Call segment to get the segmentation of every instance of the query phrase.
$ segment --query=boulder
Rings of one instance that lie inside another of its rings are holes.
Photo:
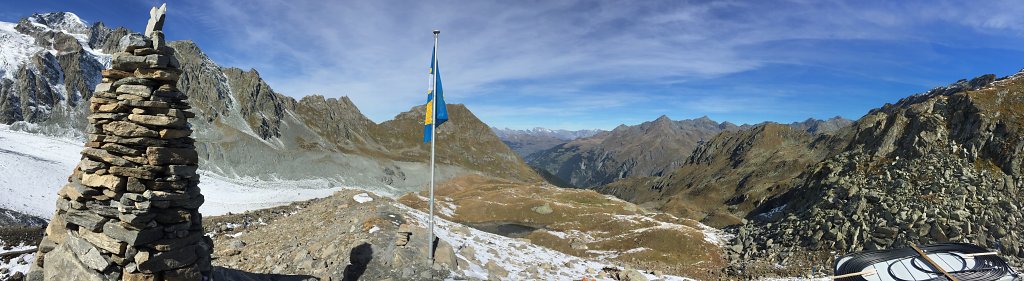
[[[103,232],[104,234],[120,241],[125,242],[129,245],[135,246],[144,244],[159,240],[163,237],[163,232],[161,228],[150,228],[141,230],[129,228],[118,224],[119,223],[109,223],[103,226]]]
[[[134,71],[134,76],[140,78],[152,79],[155,80],[172,82],[177,81],[181,73],[177,70],[169,69],[153,69],[141,68]]]
[[[123,255],[125,251],[127,244],[123,242],[118,241],[100,233],[90,231],[86,229],[80,229],[79,234],[87,241],[99,248],[111,253],[118,255]]]
[[[486,263],[485,268],[487,271],[488,276],[488,280],[505,280],[508,276],[508,271],[500,266],[493,260],[490,260]]]
[[[147,125],[163,127],[183,127],[187,121],[185,119],[166,116],[150,115],[131,114],[127,116],[129,120],[142,124]]]
[[[434,252],[434,265],[447,270],[455,269],[457,264],[455,252],[451,245],[443,239],[438,239],[437,245]]]
[[[137,124],[131,122],[121,121],[114,121],[103,125],[104,131],[113,135],[125,137],[159,137],[160,133],[159,132]]]
[[[181,268],[191,265],[197,260],[195,244],[189,246],[166,252],[158,252],[149,256],[149,258],[144,261],[138,261],[137,259],[139,271],[149,273]]]
[[[147,48],[151,46],[151,41],[147,38],[141,34],[135,33],[130,33],[121,37],[118,43],[118,49],[127,52],[131,52],[137,49],[143,48]]]
[[[152,90],[149,86],[143,85],[123,85],[116,89],[115,93],[121,94],[125,94],[137,96],[143,98],[149,98],[152,94]]]
[[[118,156],[112,154],[104,150],[92,148],[85,148],[81,153],[91,159],[104,162],[116,166],[134,166],[134,164]]]
[[[61,245],[44,255],[45,264],[46,266],[42,269],[44,280],[69,280],[92,281],[104,281],[108,279],[84,265],[69,248],[67,245]]]
[[[108,151],[127,156],[135,156],[142,155],[143,151],[130,147],[115,143],[104,143],[100,148]],[[137,162],[129,159],[131,157],[122,157],[128,160],[133,162]]]
[[[150,165],[198,165],[198,154],[194,149],[180,148],[156,147],[148,147],[146,153]]]
[[[537,213],[544,215],[552,213],[553,211],[548,202],[542,205],[530,209]]]
[[[70,210],[65,214],[64,220],[69,223],[72,223],[86,229],[96,232],[100,231],[109,219],[103,217],[91,212],[80,210]]]
[[[141,166],[133,167],[120,167],[116,166],[109,169],[110,174],[126,177],[131,177],[139,179],[154,179],[158,173],[162,171],[161,167],[146,165]]]
[[[124,190],[126,183],[126,179],[123,177],[112,175],[84,174],[82,177],[82,184],[86,186],[109,189],[110,190],[119,191]]]
[[[67,244],[70,248],[77,256],[80,261],[87,267],[101,272],[111,265],[111,261],[103,255],[89,242],[76,235],[73,234],[68,236]]]

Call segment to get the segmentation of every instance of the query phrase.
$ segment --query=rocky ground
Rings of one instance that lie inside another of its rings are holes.
[[[850,140],[844,151],[818,164],[802,177],[802,183],[789,193],[764,203],[770,211],[753,216],[740,227],[731,229],[736,235],[728,255],[734,273],[762,276],[774,274],[785,275],[791,270],[810,271],[809,264],[801,262],[811,256],[824,260],[834,253],[839,255],[862,250],[883,249],[939,242],[963,242],[976,244],[998,252],[1015,267],[1021,266],[1024,259],[1024,237],[1018,225],[1024,218],[1019,208],[1024,196],[1020,188],[1024,183],[1021,162],[1024,121],[1024,73],[993,82],[994,76],[988,75],[938,88],[873,111],[839,134]]]
[[[533,244],[523,239],[514,239],[484,232],[442,219],[437,220],[436,231],[439,240],[434,264],[426,263],[427,214],[399,204],[394,200],[355,190],[343,190],[327,198],[294,203],[287,206],[207,218],[204,223],[206,230],[214,239],[213,264],[219,267],[214,274],[244,280],[352,280],[357,277],[361,280],[577,280],[585,278],[596,278],[602,280],[686,280],[680,277],[644,272],[590,259],[579,258]]]
[[[21,213],[10,210],[0,208],[0,280],[5,281],[22,280],[30,265],[34,258],[35,250],[35,246],[43,236],[45,228],[47,223],[44,219]]]
[[[442,217],[502,235],[523,238],[533,243],[571,255],[601,260],[620,265],[709,280],[721,278],[719,274],[724,264],[718,244],[723,237],[715,230],[692,220],[679,218],[666,214],[649,211],[627,202],[589,190],[557,188],[549,185],[513,183],[497,179],[467,175],[438,185],[435,194],[438,202],[436,213]],[[423,211],[428,210],[424,194],[408,194],[400,199],[402,203]]]
[[[7,281],[17,281],[23,279],[31,263],[34,259],[35,250],[35,246],[42,237],[45,226],[24,226],[2,225],[0,228],[0,280]]]

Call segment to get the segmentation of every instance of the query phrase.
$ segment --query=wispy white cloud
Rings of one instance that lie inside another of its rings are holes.
[[[606,86],[624,83],[665,87],[753,71],[775,64],[822,65],[860,58],[817,52],[814,42],[852,40],[946,43],[949,37],[921,26],[948,24],[983,32],[1024,33],[1021,5],[1011,1],[992,3],[986,6],[940,1],[870,3],[833,1],[572,1],[212,1],[196,3],[189,16],[212,28],[225,47],[211,52],[221,64],[257,68],[278,92],[298,96],[316,93],[331,96],[349,95],[369,117],[380,122],[422,101],[432,40],[430,29],[441,29],[440,54],[441,68],[449,101],[474,101],[473,108],[488,121],[523,127],[543,124],[515,124],[504,120],[523,115],[583,116],[646,102],[649,107],[654,96]],[[740,96],[704,96],[678,103],[683,109],[700,106],[710,113],[755,110],[769,112],[792,99],[751,93]],[[780,42],[812,42],[794,49],[770,48]]]

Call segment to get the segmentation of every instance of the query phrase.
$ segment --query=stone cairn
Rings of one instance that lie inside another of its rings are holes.
[[[171,48],[165,45],[162,29],[165,6],[151,10],[151,18],[145,35],[129,34],[120,39],[119,52],[113,55],[112,68],[102,72],[104,82],[97,86],[91,99],[87,130],[88,138],[80,162],[69,178],[69,183],[58,192],[57,210],[40,245],[36,262],[28,275],[29,280],[203,280],[211,271],[212,240],[203,235],[201,215],[197,210],[205,199],[200,192],[197,171],[198,158],[187,119],[194,117],[185,95],[174,87],[181,71]]]

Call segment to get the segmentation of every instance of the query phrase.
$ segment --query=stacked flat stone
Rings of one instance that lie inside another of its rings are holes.
[[[148,37],[138,34],[129,34],[120,39],[119,52],[113,55],[112,68],[102,72],[103,80],[91,98],[87,129],[88,137],[80,162],[58,194],[57,211],[46,231],[34,269],[29,275],[30,279],[57,280],[200,280],[209,275],[212,241],[203,234],[201,214],[197,211],[205,199],[200,192],[197,171],[198,157],[187,118],[193,118],[186,95],[174,88],[181,71],[171,49],[165,45],[163,33],[159,30],[147,30]]]

